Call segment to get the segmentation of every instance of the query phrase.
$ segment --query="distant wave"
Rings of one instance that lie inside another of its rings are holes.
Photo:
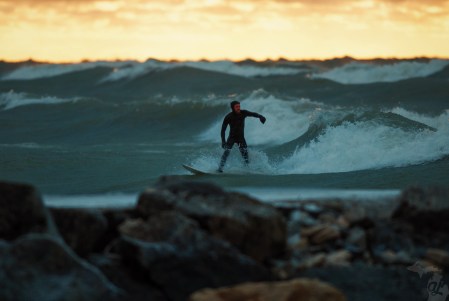
[[[4,110],[8,110],[16,108],[21,106],[34,105],[48,105],[79,101],[82,98],[69,98],[67,99],[50,96],[35,97],[28,95],[25,93],[18,93],[11,91],[7,93],[0,93],[0,107]]]
[[[384,65],[379,65],[367,63],[352,62],[340,67],[321,73],[313,74],[311,78],[323,78],[344,84],[362,84],[380,82],[393,82],[406,79],[418,77],[426,77],[440,71],[449,65],[449,60],[439,60],[435,59],[428,62],[429,63],[417,62],[402,62]]]
[[[197,62],[193,61],[170,63],[151,60],[144,63],[136,63],[115,69],[113,73],[105,77],[102,81],[114,81],[124,79],[132,79],[150,72],[165,70],[183,67],[190,67],[196,69],[222,73],[244,77],[268,76],[275,75],[292,75],[304,72],[304,70],[299,68],[285,67],[262,67],[258,66],[237,64],[233,62],[224,60],[223,61],[205,62]]]
[[[42,78],[52,77],[62,75],[74,72],[82,71],[98,67],[102,67],[119,68],[133,63],[128,61],[124,62],[118,62],[96,61],[98,62],[93,62],[74,64],[41,64],[21,67],[3,76],[0,80],[30,80]]]
[[[98,67],[107,67],[112,69],[111,73],[102,79],[100,82],[116,81],[126,79],[133,79],[148,73],[184,67],[188,67],[196,69],[222,73],[244,77],[250,77],[280,75],[293,75],[307,71],[303,65],[293,66],[294,65],[284,66],[258,66],[250,64],[241,64],[226,60],[209,62],[197,61],[175,62],[166,62],[154,60],[149,60],[145,62],[128,61],[120,62],[108,62],[104,61],[74,64],[46,64],[21,67],[3,76],[1,80],[28,80],[51,77],[91,69]]]

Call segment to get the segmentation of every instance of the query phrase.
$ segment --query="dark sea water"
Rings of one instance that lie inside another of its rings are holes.
[[[135,201],[135,196],[163,175],[180,175],[186,179],[212,181],[229,189],[241,190],[266,199],[351,193],[365,195],[393,194],[412,185],[449,185],[449,60],[426,59],[357,61],[349,58],[324,61],[272,61],[164,62],[153,60],[142,62],[95,62],[74,64],[0,63],[0,180],[27,182],[36,186],[50,203],[86,206],[102,203],[112,206]],[[206,171],[215,171],[222,153],[220,135],[221,121],[230,110],[229,103],[233,100],[241,101],[242,109],[260,113],[268,119],[265,125],[250,116],[246,121],[246,139],[249,145],[250,165],[246,169],[236,147],[231,153],[223,175],[193,176],[181,167],[188,164]]]

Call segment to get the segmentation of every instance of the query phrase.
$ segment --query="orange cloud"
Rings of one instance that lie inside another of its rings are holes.
[[[150,56],[161,58],[238,58],[251,57],[258,58],[286,56],[290,58],[339,56],[347,54],[361,57],[372,56],[403,56],[424,55],[449,57],[449,0],[256,0],[151,0],[18,0],[0,0],[0,59],[22,59],[30,57],[52,60],[75,60],[85,58],[129,58],[144,59]]]

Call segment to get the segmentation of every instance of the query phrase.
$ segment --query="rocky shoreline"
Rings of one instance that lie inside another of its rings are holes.
[[[267,204],[243,194],[225,191],[216,185],[200,182],[190,182],[174,177],[162,177],[156,185],[141,193],[135,208],[121,209],[74,209],[45,207],[38,191],[32,185],[0,182],[0,300],[153,300],[157,301],[312,300],[444,300],[448,297],[449,240],[449,189],[440,187],[414,187],[404,190],[398,199],[391,201],[358,202],[354,200],[312,200],[280,201]]]

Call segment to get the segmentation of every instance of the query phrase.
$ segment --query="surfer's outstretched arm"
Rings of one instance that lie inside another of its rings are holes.
[[[245,110],[242,111],[246,114],[246,116],[256,117],[254,118],[259,118],[262,123],[265,123],[266,119],[265,117],[260,114],[253,112]]]

